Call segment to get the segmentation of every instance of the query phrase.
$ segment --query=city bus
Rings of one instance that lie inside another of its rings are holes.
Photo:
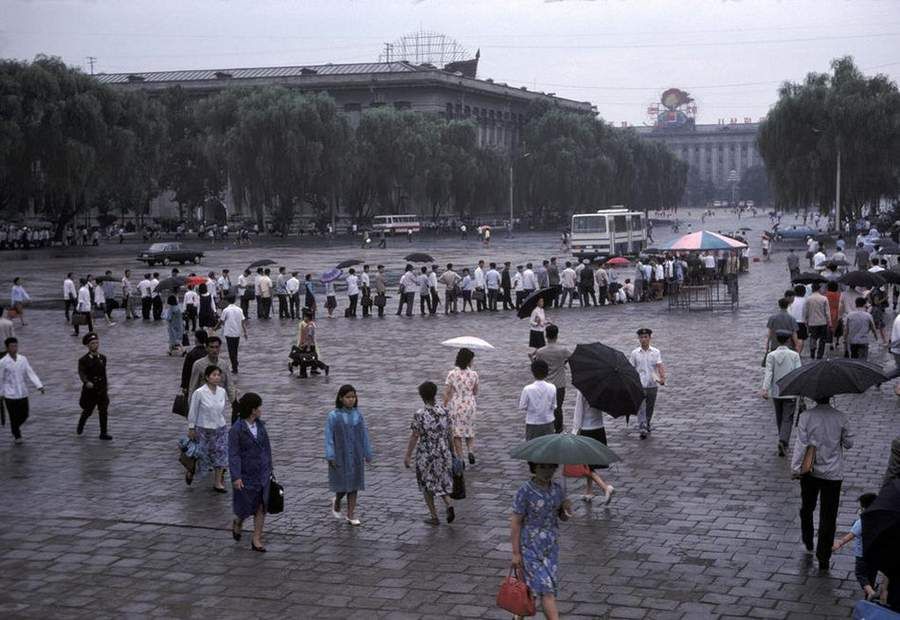
[[[376,215],[373,219],[373,231],[385,231],[388,235],[405,234],[410,231],[414,233],[419,232],[421,228],[418,215]]]
[[[647,238],[647,232],[645,214],[639,211],[632,211],[622,206],[618,205],[607,209],[598,210],[594,213],[573,214],[571,225],[570,250],[577,259],[590,259],[638,253],[644,249]]]

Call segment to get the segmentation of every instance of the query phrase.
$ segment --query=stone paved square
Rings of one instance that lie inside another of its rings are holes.
[[[185,420],[170,413],[182,360],[166,355],[165,325],[137,320],[97,326],[109,363],[112,443],[98,441],[95,416],[82,437],[75,436],[79,382],[75,364],[84,349],[65,326],[60,298],[64,272],[145,271],[134,258],[139,245],[0,254],[4,285],[19,274],[37,303],[27,313],[28,326],[16,327],[24,353],[48,388],[45,396],[34,392],[23,446],[15,446],[5,427],[0,438],[0,616],[7,618],[242,617],[363,618],[505,618],[493,601],[510,562],[509,517],[513,493],[528,476],[527,466],[506,456],[523,437],[524,423],[516,409],[520,390],[528,381],[528,325],[510,313],[397,318],[395,292],[385,318],[319,320],[319,343],[332,375],[302,380],[287,374],[286,358],[297,327],[291,320],[250,321],[241,352],[240,390],[261,393],[278,478],[286,490],[286,511],[266,520],[267,555],[250,553],[248,537],[236,544],[230,537],[231,498],[211,492],[206,480],[185,486],[175,444],[185,430]],[[623,459],[607,473],[617,492],[610,505],[576,503],[576,517],[561,526],[560,610],[564,618],[845,618],[858,595],[849,548],[835,554],[832,572],[821,575],[799,545],[799,485],[790,479],[787,461],[776,456],[772,406],[758,397],[766,319],[787,283],[784,252],[777,248],[771,263],[755,263],[741,279],[741,307],[735,312],[669,313],[664,303],[547,311],[566,344],[599,340],[627,352],[637,345],[635,329],[650,326],[669,372],[669,384],[660,390],[653,437],[640,442],[635,423],[606,419],[610,445]],[[432,529],[421,522],[427,514],[412,472],[402,465],[411,415],[419,405],[416,387],[426,379],[442,384],[455,353],[438,343],[456,335],[481,335],[498,348],[475,358],[481,382],[476,447],[479,462],[467,471],[468,498],[457,503],[457,522]],[[239,269],[257,258],[272,258],[290,269],[316,272],[355,255],[387,266],[394,287],[407,251],[430,251],[440,264],[472,265],[478,258],[519,261],[561,255],[556,234],[497,235],[490,250],[473,241],[418,239],[367,252],[340,240],[331,245],[294,239],[239,248],[207,247],[201,270]],[[323,446],[323,421],[341,383],[355,384],[376,452],[359,502],[360,529],[331,518]],[[835,399],[851,416],[856,446],[848,451],[837,532],[847,532],[855,516],[857,494],[879,487],[891,441],[900,427],[891,385]],[[729,230],[736,224],[725,215],[706,220],[705,228]],[[767,219],[749,219],[754,247]],[[883,347],[874,346],[873,360],[890,365]],[[566,402],[566,427],[570,428],[573,400]],[[339,292],[339,315],[347,298]]]

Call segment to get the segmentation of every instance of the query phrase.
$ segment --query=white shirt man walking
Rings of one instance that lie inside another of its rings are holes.
[[[0,394],[3,398],[10,417],[10,428],[16,444],[23,444],[21,427],[28,418],[29,412],[28,389],[25,380],[26,376],[36,388],[43,394],[44,390],[42,383],[31,367],[26,357],[18,354],[18,340],[14,337],[9,337],[4,340],[6,355],[0,359]]]
[[[658,385],[665,385],[665,369],[663,365],[660,352],[657,348],[650,346],[652,330],[648,328],[642,328],[636,331],[639,338],[640,346],[632,351],[629,357],[630,362],[638,372],[645,392],[645,398],[640,407],[638,415],[640,438],[645,439],[652,430],[651,424],[658,392]]]
[[[220,316],[219,323],[215,329],[223,329],[222,333],[225,338],[231,366],[231,370],[233,374],[238,374],[238,352],[241,336],[247,339],[246,318],[236,299],[232,297],[229,300],[229,304],[222,312]]]

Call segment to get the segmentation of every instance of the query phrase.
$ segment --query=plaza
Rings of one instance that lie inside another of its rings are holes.
[[[556,234],[524,233],[510,240],[496,234],[490,249],[473,239],[393,241],[386,250],[360,250],[357,245],[292,240],[241,247],[207,246],[198,274],[229,267],[234,278],[252,260],[269,257],[290,270],[317,273],[352,256],[388,267],[390,291],[386,318],[319,320],[319,346],[332,374],[304,380],[288,375],[286,362],[297,324],[276,319],[248,322],[249,338],[241,344],[238,390],[259,392],[272,442],[275,472],[286,493],[286,512],[266,519],[267,555],[250,553],[249,543],[230,540],[231,497],[212,493],[206,479],[185,487],[176,442],[186,432],[184,419],[170,413],[182,359],[166,355],[165,326],[138,320],[96,326],[109,362],[111,443],[97,440],[94,418],[83,436],[75,436],[79,382],[75,364],[84,349],[64,322],[60,286],[67,271],[143,275],[134,244],[0,254],[4,281],[20,275],[36,303],[17,332],[21,350],[46,385],[46,396],[33,392],[24,445],[15,447],[5,428],[1,442],[0,615],[7,618],[240,617],[351,618],[507,618],[493,601],[510,562],[509,519],[514,490],[529,477],[527,466],[506,454],[524,438],[524,421],[516,409],[520,390],[528,381],[528,325],[510,312],[396,318],[396,283],[407,251],[429,251],[440,266],[472,267],[478,259],[519,262],[564,256]],[[741,278],[741,306],[734,312],[668,312],[666,302],[546,311],[565,344],[600,341],[626,352],[637,346],[636,329],[651,326],[670,378],[660,391],[652,437],[640,442],[635,421],[606,419],[610,446],[623,459],[604,476],[618,489],[610,505],[582,503],[575,482],[575,518],[561,525],[560,612],[564,618],[846,618],[858,595],[850,549],[834,554],[832,571],[822,574],[801,548],[799,526],[799,484],[791,480],[787,459],[776,457],[772,405],[758,397],[766,320],[788,282],[783,249],[776,246],[771,263],[755,262]],[[413,473],[402,466],[412,413],[420,406],[415,387],[427,379],[442,385],[455,353],[438,343],[460,334],[487,338],[497,350],[475,355],[480,378],[475,465],[467,469],[467,498],[457,503],[455,523],[434,528],[421,523],[426,513]],[[330,516],[322,427],[340,384],[356,386],[376,452],[359,505],[360,529]],[[837,407],[850,412],[855,446],[847,452],[838,533],[850,529],[859,493],[878,490],[898,423],[892,385],[836,398]],[[755,256],[767,218],[747,218]],[[730,230],[741,224],[724,215],[706,219],[706,230]],[[872,361],[888,364],[885,348],[875,345]],[[566,402],[566,431],[571,427],[572,396]],[[339,288],[337,316],[347,304]]]

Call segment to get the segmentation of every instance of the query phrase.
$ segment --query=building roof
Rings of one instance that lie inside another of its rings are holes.
[[[659,138],[672,137],[691,137],[712,136],[726,134],[754,134],[758,132],[759,123],[736,123],[732,124],[700,124],[689,126],[670,128],[660,128],[652,126],[635,127],[637,134],[647,137]]]

